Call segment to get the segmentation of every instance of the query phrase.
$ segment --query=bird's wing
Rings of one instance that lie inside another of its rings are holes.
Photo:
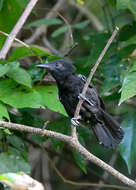
[[[105,108],[103,101],[99,95],[98,94],[95,88],[92,84],[89,84],[86,94],[86,96],[88,99],[89,100],[93,102],[91,103],[94,103],[97,107],[101,107],[102,109],[106,109]],[[84,83],[85,84],[87,80],[87,78],[83,75],[79,74],[78,76]]]

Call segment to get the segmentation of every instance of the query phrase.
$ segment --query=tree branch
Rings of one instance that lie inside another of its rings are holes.
[[[34,7],[38,0],[30,0],[30,1],[24,11],[16,24],[6,40],[4,45],[0,53],[0,59],[5,59],[8,52],[16,36],[22,27],[25,22],[27,18],[31,12],[33,8]]]
[[[61,179],[64,183],[70,184],[75,186],[79,186],[83,187],[81,186],[88,187],[86,186],[95,187],[104,188],[102,187],[109,188],[120,189],[124,190],[128,190],[131,188],[127,187],[115,185],[105,184],[104,183],[102,184],[96,183],[98,184],[94,183],[80,182],[73,181],[65,178],[57,168],[54,163],[48,155],[49,163],[50,161],[51,165],[57,174]]]
[[[86,82],[82,91],[82,96],[85,96],[86,94],[87,89],[90,83],[92,78],[98,67],[101,61],[108,49],[114,39],[117,34],[119,30],[119,29],[120,28],[116,27],[107,43],[105,47],[101,53],[96,63],[92,69],[91,70],[88,78]],[[81,98],[78,103],[74,114],[74,118],[78,118],[80,111],[83,101]],[[72,125],[71,124],[72,132],[72,137],[77,138],[76,129],[76,127]]]
[[[39,134],[43,136],[51,137],[52,138],[56,138],[68,143],[68,144],[82,154],[88,160],[92,162],[98,166],[99,166],[121,181],[125,184],[132,187],[136,189],[136,182],[130,179],[113,168],[112,167],[89,152],[88,152],[86,148],[85,148],[79,143],[77,139],[71,137],[63,134],[52,131],[51,131],[44,129],[34,128],[32,127],[19,124],[16,124],[8,122],[0,121],[0,126],[13,130],[23,131],[34,134]]]

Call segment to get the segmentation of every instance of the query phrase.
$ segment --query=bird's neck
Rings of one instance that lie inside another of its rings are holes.
[[[62,80],[56,80],[58,88],[60,89],[58,90],[60,90],[64,89],[62,90],[70,88],[71,84],[73,81],[75,77],[75,74],[71,74],[62,78],[60,79]]]

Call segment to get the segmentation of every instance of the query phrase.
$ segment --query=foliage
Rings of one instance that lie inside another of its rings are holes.
[[[100,17],[101,14],[95,13],[95,9],[91,10],[101,22],[105,29],[98,32],[92,26],[90,20],[81,16],[77,17],[74,22],[69,23],[73,33],[74,41],[78,42],[79,46],[73,53],[71,58],[76,64],[77,72],[83,74],[87,77],[91,68],[95,63],[109,38],[114,28],[116,23],[118,23],[120,30],[118,37],[114,41],[100,64],[93,81],[100,94],[106,103],[107,110],[114,115],[118,115],[122,127],[125,133],[125,137],[119,147],[120,154],[125,161],[130,174],[136,155],[136,144],[135,140],[136,120],[135,106],[136,84],[136,32],[136,4],[135,0],[118,0],[116,1],[108,0],[107,3],[112,15],[108,19],[107,24],[107,16]],[[45,72],[35,66],[41,62],[46,63],[51,60],[60,59],[59,55],[53,55],[48,48],[46,49],[41,46],[36,46],[32,45],[28,47],[24,46],[14,48],[9,54],[7,60],[0,60],[0,120],[4,120],[42,128],[44,123],[48,118],[42,119],[39,115],[35,113],[36,108],[47,108],[52,110],[53,114],[59,113],[59,118],[49,123],[47,129],[70,135],[70,123],[66,113],[58,98],[58,93],[57,88],[54,82],[50,81],[40,82],[48,77]],[[0,156],[1,162],[3,163],[0,167],[0,173],[21,171],[30,172],[30,166],[28,160],[28,150],[25,144],[25,135],[18,132],[13,132],[5,131],[2,127],[0,137],[0,147],[1,151]],[[61,46],[70,47],[71,43],[65,44],[65,36],[67,36],[69,26],[60,18],[44,18],[38,17],[38,19],[29,19],[22,30],[23,35],[27,37],[26,32],[41,26],[48,26],[49,30],[47,37],[57,49],[61,49]],[[9,33],[17,21],[28,1],[10,0],[0,0],[0,30]],[[88,149],[95,146],[95,140],[90,134],[90,130],[79,127],[78,132],[80,142]],[[87,173],[86,163],[82,156],[73,149],[71,153],[74,158],[78,166],[82,169],[84,173]],[[110,152],[99,145],[96,145],[95,154],[106,158],[105,154],[111,155],[112,151]],[[53,138],[51,141],[54,148],[57,152],[63,151],[64,143]],[[37,144],[41,145],[47,138],[33,135],[32,138]],[[0,33],[0,48],[2,48],[6,37]],[[91,6],[84,1],[77,0],[77,4]],[[75,13],[71,11],[71,20],[75,17]],[[19,114],[15,114],[11,111],[16,109]],[[126,167],[122,161],[121,167]],[[3,150],[5,143],[7,148]],[[3,141],[6,135],[6,142]],[[32,17],[36,16],[33,12]],[[125,17],[124,16],[128,18],[120,20]],[[99,8],[102,9],[101,4]],[[26,63],[30,61],[27,66]]]

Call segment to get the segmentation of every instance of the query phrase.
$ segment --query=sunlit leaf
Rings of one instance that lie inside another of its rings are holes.
[[[119,104],[119,105],[126,100],[136,95],[136,72],[132,72],[128,74],[124,79],[123,84],[121,90],[121,98]]]
[[[17,84],[17,83],[13,81],[10,79],[0,79],[0,100],[4,102],[5,103],[17,108],[26,108],[24,107],[37,108],[42,107],[42,100],[41,96],[38,92],[33,89],[29,89]]]
[[[12,63],[8,63],[8,67],[11,68],[7,71],[6,75],[10,78],[14,80],[18,83],[26,86],[31,88],[32,87],[32,83],[31,78],[27,71],[19,67],[19,63],[17,62],[10,62]]]
[[[9,65],[5,64],[5,65],[0,64],[0,77],[1,77],[6,74],[9,70],[10,69]]]
[[[58,98],[58,91],[56,86],[38,86],[34,88],[41,96],[42,98],[42,104],[46,106],[50,109],[52,110],[60,113],[67,116],[66,112],[65,112],[64,108],[60,102]]]
[[[6,106],[3,102],[0,101],[0,120],[4,120],[2,119],[5,118],[9,120],[10,120],[8,112]]]
[[[15,49],[11,54],[8,60],[9,62],[19,60],[17,59],[22,59],[28,56],[40,56],[49,55],[49,52],[44,51],[42,48],[35,46],[30,46],[30,48],[29,48],[25,46],[21,46],[21,47]]]

